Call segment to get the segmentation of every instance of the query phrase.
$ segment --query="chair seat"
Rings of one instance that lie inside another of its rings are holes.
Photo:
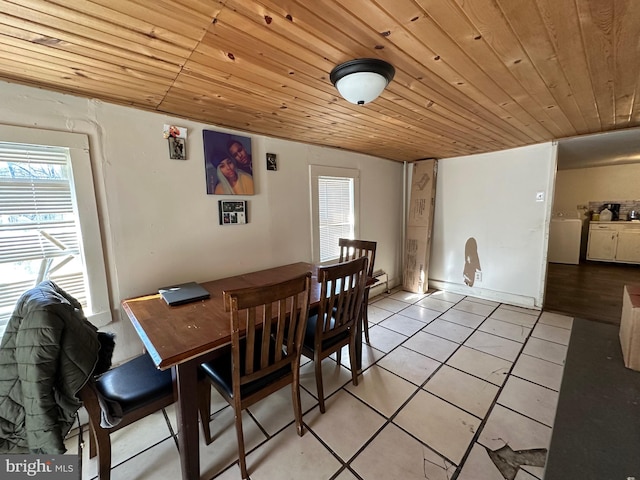
[[[209,376],[211,380],[221,387],[229,397],[233,397],[232,366],[232,355],[230,350],[229,353],[221,356],[213,360],[200,365],[202,371]],[[268,385],[285,376],[291,373],[291,363],[265,376],[254,381],[241,386],[241,397],[247,397],[263,389]],[[244,364],[246,345],[244,338],[241,342],[241,348],[240,355],[242,367],[241,368],[244,372]],[[254,356],[255,362],[255,370],[258,370],[261,353],[258,348]],[[276,353],[272,351],[269,356],[273,359]]]
[[[315,338],[316,326],[318,319],[317,313],[308,317],[304,340],[303,344],[306,349],[313,351],[315,350]],[[349,337],[349,331],[345,331],[339,334],[322,341],[321,349],[326,350],[335,345],[342,342]],[[336,323],[333,317],[331,319],[332,324]]]
[[[148,354],[144,354],[108,371],[98,378],[95,383],[96,387],[102,396],[109,400],[119,403],[122,408],[124,414],[151,403],[159,398],[170,394],[173,389],[173,384],[171,370],[162,371],[157,368]]]

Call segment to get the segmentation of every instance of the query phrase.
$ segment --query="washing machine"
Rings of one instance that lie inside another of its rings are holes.
[[[575,264],[579,264],[580,249],[582,230],[582,221],[576,218],[554,217],[551,221],[549,234],[548,257],[548,261],[554,263]]]

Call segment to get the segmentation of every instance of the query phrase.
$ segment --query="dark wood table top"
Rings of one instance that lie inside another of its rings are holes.
[[[223,291],[251,286],[272,284],[311,271],[313,276],[311,284],[311,305],[318,304],[320,295],[320,285],[317,281],[317,266],[309,263],[300,262],[292,264],[208,282],[200,283],[211,294],[211,298],[204,300],[173,307],[166,304],[159,294],[150,295],[124,300],[122,305],[149,353],[158,367],[165,369],[215,350],[229,343],[231,338],[229,314],[224,311]]]

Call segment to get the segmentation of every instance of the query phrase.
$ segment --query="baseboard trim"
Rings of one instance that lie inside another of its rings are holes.
[[[531,309],[541,310],[541,307],[536,306],[534,297],[520,295],[504,292],[496,291],[484,288],[474,287],[443,281],[428,279],[429,288],[434,288],[440,290],[479,298]]]

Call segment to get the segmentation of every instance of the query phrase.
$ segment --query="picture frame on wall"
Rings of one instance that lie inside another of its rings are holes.
[[[251,138],[242,136],[207,130],[203,130],[203,137],[206,183],[207,194],[224,195],[254,195],[253,167],[251,148]]]
[[[219,203],[219,221],[220,225],[232,225],[247,224],[247,202],[244,200],[221,200]]]
[[[271,153],[267,153],[266,156],[266,162],[267,170],[272,171],[277,171],[277,158],[276,154]]]
[[[168,140],[169,151],[170,159],[181,160],[186,160],[186,142],[184,138],[174,137],[169,137]]]

